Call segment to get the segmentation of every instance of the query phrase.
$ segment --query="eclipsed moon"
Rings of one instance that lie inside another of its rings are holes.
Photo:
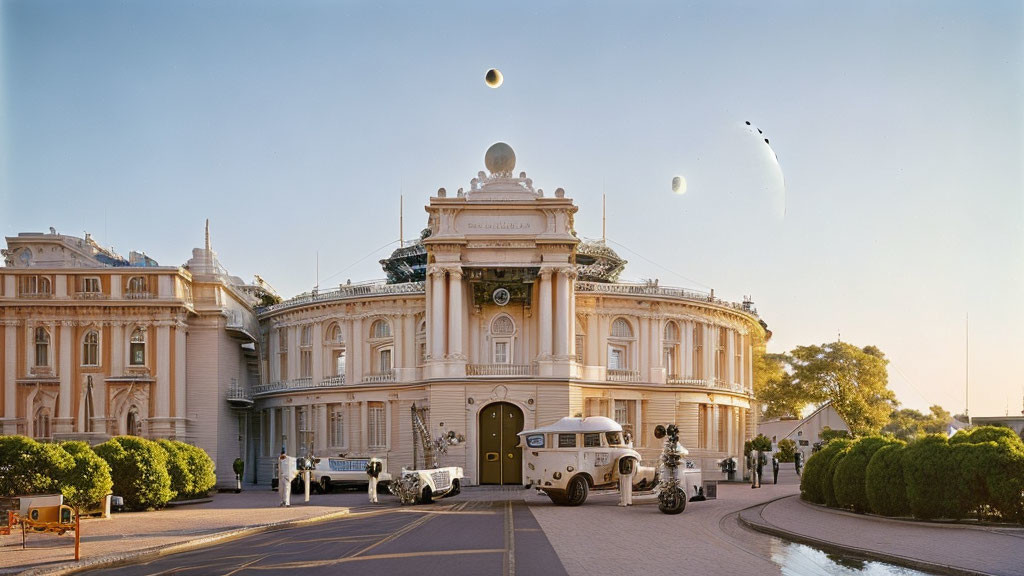
[[[497,69],[492,69],[488,70],[485,76],[485,81],[488,86],[492,88],[497,88],[502,85],[503,81],[503,76],[501,72]]]
[[[681,195],[686,193],[687,185],[685,178],[681,176],[675,176],[672,180],[672,189],[673,193]]]

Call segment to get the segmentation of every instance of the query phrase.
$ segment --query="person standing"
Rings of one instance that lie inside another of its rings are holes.
[[[283,446],[279,457],[278,480],[278,490],[281,496],[281,501],[280,506],[285,507],[290,507],[291,479],[293,472],[291,462],[287,455]]]
[[[377,494],[377,487],[378,479],[382,471],[382,461],[374,456],[368,462],[366,466],[366,472],[368,476],[368,492],[369,502],[374,504],[378,503]]]
[[[619,460],[619,483],[620,499],[618,505],[623,507],[632,505],[632,482],[636,467],[636,463],[634,459],[629,457],[624,457]]]

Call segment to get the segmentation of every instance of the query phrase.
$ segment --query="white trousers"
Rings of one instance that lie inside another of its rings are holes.
[[[282,506],[290,506],[291,483],[284,476],[279,477],[278,489],[281,495]]]
[[[368,494],[370,503],[378,503],[377,494],[377,479],[370,476],[368,486]]]
[[[632,482],[633,474],[625,475],[620,473],[619,478],[619,483],[620,497],[619,506],[628,506],[632,505]]]

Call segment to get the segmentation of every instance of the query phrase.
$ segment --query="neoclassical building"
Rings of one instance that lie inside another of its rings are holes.
[[[656,460],[662,444],[652,435],[656,424],[678,422],[683,443],[706,470],[715,471],[715,460],[738,455],[756,427],[752,401],[752,357],[770,335],[749,301],[729,304],[707,293],[660,286],[616,282],[625,262],[603,243],[581,243],[574,228],[576,206],[561,188],[547,195],[522,173],[514,177],[515,154],[500,142],[486,152],[487,169],[452,196],[442,189],[427,204],[428,224],[420,238],[403,246],[381,263],[389,279],[311,292],[260,310],[262,383],[254,388],[253,457],[260,460],[259,480],[270,478],[274,457],[284,445],[290,453],[387,456],[392,474],[415,461],[411,407],[421,409],[433,437],[453,430],[467,441],[449,449],[442,464],[463,466],[469,484],[520,484],[524,464],[515,433],[569,416],[608,416],[623,424],[644,456]]]
[[[247,480],[268,483],[282,445],[292,454],[382,456],[393,474],[414,464],[417,452],[411,415],[415,404],[433,437],[453,431],[467,441],[450,448],[441,463],[464,467],[467,484],[521,484],[524,464],[516,432],[549,424],[565,416],[609,416],[623,425],[644,457],[656,460],[661,444],[652,434],[656,424],[678,423],[683,444],[708,472],[720,457],[742,455],[743,441],[753,436],[756,425],[752,403],[752,358],[770,335],[750,302],[726,303],[710,293],[617,281],[626,262],[602,242],[580,242],[573,223],[578,208],[561,188],[548,195],[522,173],[514,176],[515,154],[500,142],[487,151],[484,171],[452,195],[441,189],[427,203],[427,229],[381,262],[387,280],[342,285],[281,301],[259,277],[251,285],[229,275],[217,260],[208,240],[183,267],[161,266],[139,253],[124,259],[87,237],[32,233],[8,237],[0,279],[0,425],[4,434],[19,433],[45,440],[82,438],[95,442],[124,433],[181,439],[204,447],[216,460],[219,483],[232,483],[231,460],[245,458]]]
[[[41,440],[82,439],[96,443],[118,434],[178,439],[203,446],[216,461],[219,482],[232,482],[231,462],[243,453],[249,427],[248,412],[232,410],[225,398],[235,390],[259,384],[257,349],[259,330],[254,310],[265,290],[258,286],[247,286],[224,271],[210,246],[208,227],[205,247],[193,250],[193,258],[182,267],[164,266],[135,251],[126,259],[98,245],[89,235],[81,238],[55,233],[25,233],[6,238],[5,267],[0,268],[0,380],[0,433],[29,435]]]

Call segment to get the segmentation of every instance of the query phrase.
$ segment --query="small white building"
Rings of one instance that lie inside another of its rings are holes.
[[[787,438],[796,442],[798,451],[802,452],[806,458],[810,455],[815,443],[822,441],[821,434],[825,428],[849,431],[849,427],[831,404],[827,402],[803,419],[782,419],[768,420],[758,423],[758,433],[766,436],[772,440],[773,452],[777,449],[777,445],[780,440]]]

